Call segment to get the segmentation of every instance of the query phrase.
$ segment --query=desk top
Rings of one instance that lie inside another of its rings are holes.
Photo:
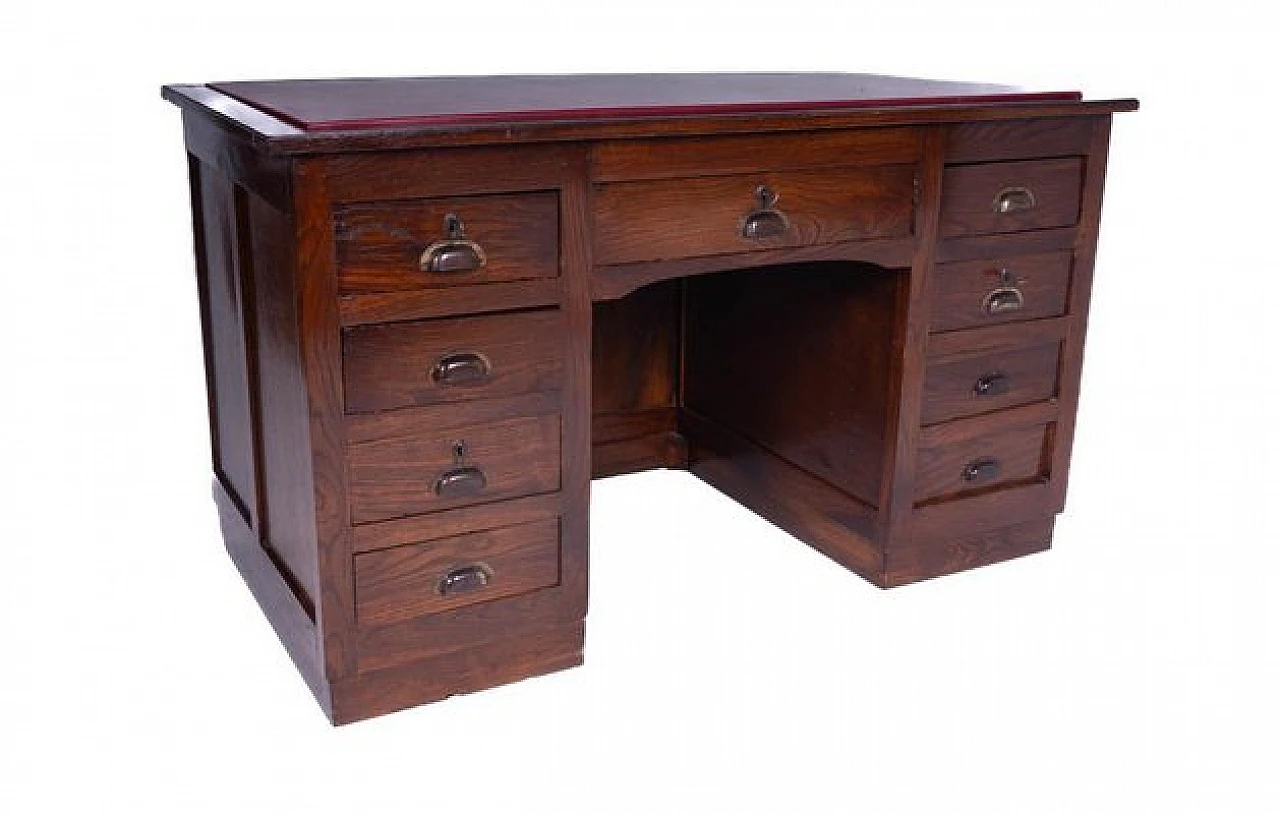
[[[269,154],[290,155],[447,146],[804,130],[831,128],[1109,114],[1138,108],[1136,99],[1085,101],[1078,91],[1031,91],[1008,86],[841,73],[723,73],[387,78],[227,82],[163,87],[161,95],[188,111],[212,118],[246,136]]]
[[[637,118],[738,113],[814,112],[875,107],[884,108],[1014,102],[1080,101],[1080,92],[1032,92],[1008,86],[841,73],[712,73],[700,74],[561,75],[262,81],[210,83],[209,87],[306,131],[338,131],[376,128],[467,124],[491,124],[612,118]]]

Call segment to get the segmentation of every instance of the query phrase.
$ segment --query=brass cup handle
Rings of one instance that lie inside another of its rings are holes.
[[[775,210],[759,210],[749,214],[744,221],[741,234],[745,238],[755,240],[781,236],[787,231],[788,225],[786,218],[782,213]]]
[[[977,484],[989,482],[998,477],[1000,473],[1000,464],[996,458],[984,457],[971,462],[965,466],[961,476],[967,482]]]
[[[977,397],[988,397],[1006,394],[1011,390],[1011,383],[1008,375],[1000,372],[994,372],[979,377],[974,384],[973,391]]]
[[[992,203],[993,211],[997,214],[1014,214],[1029,211],[1035,208],[1037,203],[1034,193],[1028,187],[1004,187],[995,196]]]
[[[481,383],[488,379],[491,372],[491,366],[489,360],[481,354],[472,352],[444,355],[431,368],[430,377],[437,384],[455,386]]]
[[[419,263],[421,271],[429,273],[461,273],[479,270],[487,264],[487,258],[483,249],[474,241],[467,239],[451,239],[431,243],[422,254]]]
[[[785,215],[775,208],[780,195],[767,184],[760,184],[754,191],[757,202],[757,208],[748,214],[742,223],[741,234],[743,238],[755,240],[781,236],[788,230],[789,224]]]
[[[463,497],[480,493],[487,485],[487,480],[482,470],[473,466],[460,466],[442,473],[437,479],[434,485],[434,491],[439,496],[447,498]]]
[[[485,587],[489,584],[493,577],[493,572],[491,568],[483,563],[472,563],[452,568],[439,579],[436,586],[437,593],[442,596],[449,596],[470,593]]]
[[[1002,287],[992,291],[983,299],[983,310],[987,315],[996,316],[1017,311],[1023,308],[1025,304],[1024,294],[1017,287]]]

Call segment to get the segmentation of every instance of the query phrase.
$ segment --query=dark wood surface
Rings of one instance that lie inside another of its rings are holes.
[[[1017,343],[1001,349],[949,356],[930,356],[925,378],[921,423],[928,424],[1043,401],[1056,396],[1061,346],[1055,342],[1047,344]]]
[[[555,585],[559,577],[559,523],[557,517],[521,525],[506,526],[358,555],[355,561],[357,615],[361,625],[367,627],[517,595]],[[484,568],[486,584],[450,595],[441,584],[450,573],[461,567]]]
[[[1007,487],[1014,484],[1030,482],[1046,476],[1045,455],[1047,444],[1046,428],[1042,426],[1011,428],[1002,427],[996,432],[974,438],[955,437],[947,433],[931,433],[920,442],[915,479],[915,498],[918,503],[959,498],[970,493]],[[989,479],[970,481],[965,477],[966,469],[978,461],[988,461],[995,469],[995,474]]]
[[[306,131],[206,85],[170,85],[162,88],[162,96],[180,107],[213,118],[234,129],[269,155],[299,155],[415,149],[429,147],[561,142],[635,138],[822,131],[849,128],[920,125],[969,121],[1005,122],[1085,116],[1101,116],[1138,109],[1135,99],[1084,101],[1057,100],[1005,100],[997,104],[938,104],[899,106],[870,106],[804,111],[721,113],[709,116],[688,114],[607,119],[572,117],[539,121],[442,124],[357,130]]]
[[[527,415],[475,424],[442,427],[439,417],[449,406],[420,409],[412,422],[403,422],[397,433],[352,444],[349,449],[351,515],[354,523],[372,522],[455,507],[553,491],[560,487],[560,419],[558,415]],[[436,484],[449,473],[464,467],[481,470],[486,484],[474,493],[455,495],[436,492]],[[466,451],[459,457],[454,450],[459,443]]]
[[[594,195],[595,257],[603,265],[903,236],[911,230],[913,173],[911,165],[891,165],[878,167],[768,172],[739,176],[616,183],[599,186]],[[779,235],[755,238],[744,236],[744,221],[761,206],[756,191],[762,184],[778,195],[773,210],[785,216],[786,227]]]
[[[563,315],[557,308],[500,316],[480,316],[361,326],[344,331],[344,383],[347,412],[355,413],[517,395],[528,392],[561,390],[563,380],[564,355],[562,345]],[[442,363],[461,357],[480,364],[481,375],[454,383],[442,370]]]
[[[961,100],[932,85],[869,80],[861,97],[848,77],[764,80],[705,77],[688,80],[451,80],[390,83],[245,85],[229,93],[299,105],[292,124],[208,86],[169,86],[164,95],[184,107],[216,498],[228,550],[322,707],[339,724],[581,663],[587,597],[590,478],[660,467],[684,468],[880,587],[901,585],[1047,549],[1065,496],[1112,113],[1137,107],[1131,100],[1089,103],[1070,93]],[[485,266],[467,272],[423,272],[422,253],[445,234],[449,214],[485,254]],[[785,215],[781,235],[743,238],[745,219],[761,209]],[[471,466],[484,474],[481,487],[437,494],[440,476]],[[472,591],[442,595],[440,580],[461,567]],[[432,372],[461,355],[464,381],[442,382]],[[588,89],[557,109],[529,88],[552,94]],[[996,211],[1009,189],[1021,196],[1011,212]],[[414,120],[374,127],[367,118],[404,116]],[[466,567],[483,565],[492,581],[481,585]],[[989,308],[997,290],[1018,307]],[[764,184],[778,196],[765,205],[755,193]]]
[[[993,258],[953,263],[942,263],[935,266],[929,311],[931,331],[939,332],[1012,322],[1061,316],[1065,313],[1072,255],[1068,252]],[[1022,305],[1018,310],[992,314],[985,306],[987,298],[993,291],[1013,285],[1022,294]]]
[[[873,507],[879,502],[893,359],[882,351],[893,344],[899,294],[907,276],[873,266],[831,262],[716,275],[690,279],[686,318],[684,406],[742,435],[790,463]]]
[[[942,203],[940,233],[942,237],[991,233],[1014,232],[1072,226],[1076,224],[1080,209],[1081,159],[1063,158],[1037,161],[1005,162],[951,167],[946,170]],[[1035,206],[1026,211],[1001,213],[992,205],[1003,190],[1025,189],[1034,196]]]
[[[340,285],[343,293],[415,290],[554,277],[558,272],[557,198],[553,192],[515,195],[493,195],[443,198],[388,203],[352,204],[341,207],[335,214]],[[465,237],[480,246],[487,262],[473,271],[424,273],[420,266],[421,257],[431,244],[446,241],[445,217],[454,214],[463,225]]]
[[[844,73],[740,73],[736,74],[647,74],[445,77],[220,82],[208,86],[304,130],[341,130],[468,122],[509,122],[734,113],[802,112],[830,109],[1081,100],[1077,91],[1029,91],[1007,86]]]

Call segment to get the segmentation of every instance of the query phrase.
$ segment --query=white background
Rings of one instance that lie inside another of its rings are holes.
[[[1280,450],[1276,431],[1278,318],[1274,28],[1245,3],[997,2],[680,3],[310,3],[22,4],[4,11],[0,198],[2,510],[0,557],[0,809],[8,811],[696,811],[1257,812],[1278,810],[1276,763]],[[178,111],[158,99],[159,84],[245,78],[534,72],[810,69],[864,71],[1084,89],[1090,97],[1139,96],[1144,110],[1116,119],[1070,498],[1051,553],[890,592],[878,591],[684,474],[661,472],[600,482],[593,487],[592,597],[585,667],[335,730],[328,726],[221,548],[212,503],[186,180]]]

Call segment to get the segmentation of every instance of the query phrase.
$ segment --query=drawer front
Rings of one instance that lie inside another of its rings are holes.
[[[556,309],[505,315],[472,317],[357,327],[344,332],[344,384],[347,413],[355,413],[559,389],[562,384],[564,335],[562,313]]]
[[[345,293],[399,291],[556,277],[558,273],[558,196],[552,192],[351,204],[340,207],[335,214],[336,247],[340,292]]]
[[[1077,157],[1035,161],[1018,161],[948,167],[944,172],[939,233],[943,237],[1014,232],[1073,226],[1078,221],[1083,161]]]
[[[922,424],[931,424],[947,420],[1045,400],[1056,395],[1060,350],[1060,342],[1017,348],[965,357],[929,360],[925,378]]]
[[[426,420],[390,437],[352,443],[348,447],[350,505],[353,523],[365,523],[497,500],[554,491],[560,488],[561,425],[558,413],[507,419],[443,430]]]
[[[928,502],[1004,485],[1030,482],[1047,475],[1048,425],[1017,427],[969,439],[949,441],[942,432],[938,441],[923,442],[917,457],[915,488],[915,503]]]
[[[364,554],[355,556],[356,612],[360,626],[374,626],[517,595],[556,585],[559,581],[560,528],[557,517],[530,523],[482,531]]]
[[[1090,117],[1060,117],[1030,120],[975,122],[954,125],[948,128],[944,159],[949,163],[960,163],[1083,155],[1088,155],[1094,122]]]
[[[1066,310],[1071,261],[1070,252],[1051,253],[985,260],[938,264],[934,268],[931,280],[929,331],[938,332],[1018,321],[1061,316]]]
[[[601,184],[594,195],[595,262],[602,265],[731,253],[878,238],[909,236],[912,228],[914,168],[910,165],[881,166]]]

